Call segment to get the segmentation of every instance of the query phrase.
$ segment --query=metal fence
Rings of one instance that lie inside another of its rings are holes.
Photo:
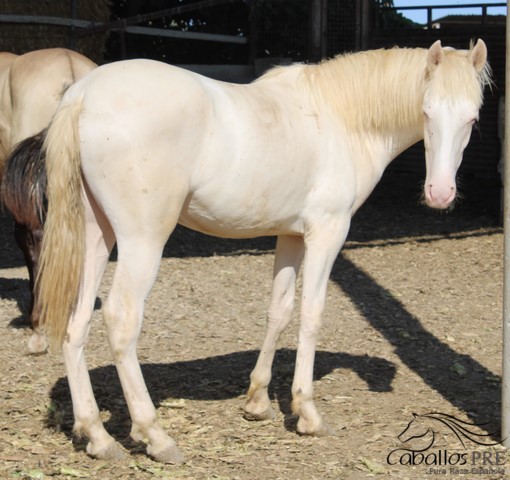
[[[75,49],[97,62],[102,60],[107,38],[106,32],[98,32],[91,35],[77,36],[83,27],[109,21],[110,9],[108,0],[40,0],[0,0],[0,51],[7,51],[18,54],[37,49],[53,47],[67,47]]]
[[[294,61],[307,61],[315,59],[310,47],[311,41],[311,29],[312,7],[313,1],[293,0],[269,0],[258,3],[255,10],[256,53],[256,57],[290,57]],[[351,51],[356,48],[357,8],[358,2],[354,0],[323,0],[321,4],[324,35],[322,42],[321,56],[328,57],[347,51]]]
[[[320,56],[332,56],[341,52],[356,49],[357,0],[205,0],[182,2],[176,6],[157,11],[141,10],[130,16],[115,13],[108,0],[32,0],[12,1],[0,0],[0,50],[18,53],[39,48],[61,46],[73,48],[98,61],[135,57],[148,57],[174,63],[252,63],[255,58],[284,57],[297,61],[316,60],[310,46],[312,25],[311,20],[319,5],[323,34]]]

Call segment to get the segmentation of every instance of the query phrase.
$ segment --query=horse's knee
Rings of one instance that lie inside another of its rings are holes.
[[[293,295],[286,295],[281,297],[278,301],[273,301],[269,309],[268,315],[268,319],[274,319],[287,318],[291,316],[294,309],[295,301]]]
[[[112,302],[107,301],[103,309],[103,316],[106,326],[111,350],[115,360],[123,357],[130,348],[136,348],[136,343],[139,333],[139,323],[138,318],[140,315],[137,310],[130,308],[115,308]]]

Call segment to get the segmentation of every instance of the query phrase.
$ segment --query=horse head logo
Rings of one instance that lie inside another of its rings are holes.
[[[424,440],[425,445],[414,451],[425,451],[432,447],[435,441],[435,431],[427,424],[429,423],[423,421],[427,417],[413,413],[413,417],[404,429],[398,436],[398,439],[403,443],[410,443],[416,440]]]
[[[479,427],[483,427],[487,425],[486,423],[479,424],[467,422],[459,419],[451,415],[434,412],[423,414],[412,413],[413,417],[401,433],[397,437],[403,443],[412,443],[420,440],[424,440],[425,447],[421,446],[418,450],[412,449],[415,451],[424,451],[432,447],[435,441],[436,432],[440,431],[440,429],[452,432],[465,450],[467,440],[478,445],[488,446],[492,446],[502,443],[489,440],[494,437],[494,433],[480,433],[475,430]]]

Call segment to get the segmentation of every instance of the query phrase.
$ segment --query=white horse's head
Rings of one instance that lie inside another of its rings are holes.
[[[448,207],[456,197],[456,173],[461,163],[463,152],[470,138],[472,129],[478,117],[483,98],[483,88],[489,81],[489,68],[487,62],[487,49],[483,40],[479,40],[469,51],[464,51],[442,48],[440,41],[435,42],[428,51],[426,73],[427,87],[423,103],[424,125],[424,137],[427,173],[424,188],[425,201],[428,206],[441,209]]]

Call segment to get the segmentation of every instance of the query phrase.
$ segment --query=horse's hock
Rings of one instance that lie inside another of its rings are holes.
[[[71,48],[78,51],[97,63],[102,62],[103,54],[107,38],[107,33],[95,33],[91,35],[76,35],[71,27],[54,25],[46,25],[34,23],[1,23],[0,34],[0,50],[20,54],[33,50],[58,47]],[[108,0],[81,0],[76,3],[76,11],[72,12],[69,0],[28,0],[21,2],[15,2],[8,0],[0,0],[0,12],[7,13],[11,15],[22,15],[69,18],[74,16],[78,19],[99,22],[109,21],[110,12]]]

